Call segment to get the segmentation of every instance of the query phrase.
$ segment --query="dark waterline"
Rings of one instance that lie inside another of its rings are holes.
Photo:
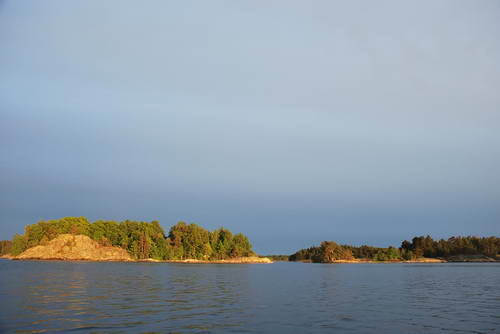
[[[139,263],[35,262],[23,262],[0,260],[0,332],[30,333],[38,331],[129,333],[153,332],[208,333],[250,332],[257,333],[447,333],[500,333],[500,264],[337,264],[333,265],[290,263],[260,264],[169,264]]]

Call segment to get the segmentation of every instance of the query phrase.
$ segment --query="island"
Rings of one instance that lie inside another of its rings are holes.
[[[332,241],[323,241],[320,245],[302,249],[291,255],[278,255],[258,256],[254,251],[248,237],[241,233],[235,234],[222,227],[210,232],[196,224],[181,221],[170,228],[167,235],[158,221],[147,222],[126,220],[121,222],[100,220],[93,222],[84,217],[65,217],[65,218],[43,221],[25,227],[24,234],[16,234],[12,240],[0,241],[0,257],[16,260],[115,261],[194,263],[270,263],[277,261],[322,263],[405,263],[423,262],[427,263],[452,262],[500,262],[500,238],[496,237],[457,236],[446,239],[435,240],[429,236],[414,237],[411,241],[404,240],[399,247],[384,247],[343,245]]]
[[[158,221],[145,222],[126,220],[121,222],[100,220],[93,222],[84,217],[67,217],[59,219],[41,221],[35,224],[26,226],[23,235],[16,234],[11,241],[0,241],[0,256],[15,260],[52,260],[75,261],[121,261],[198,263],[273,263],[270,259],[256,255],[249,240],[245,235],[239,233],[234,235],[231,231],[222,227],[213,231],[209,231],[197,225],[180,222],[170,228],[169,233],[165,233]]]
[[[323,241],[320,245],[300,250],[288,257],[288,261],[294,261],[320,263],[336,263],[397,262],[423,262],[427,263],[436,262],[496,262],[500,261],[500,238],[493,236],[489,237],[461,236],[435,241],[429,236],[414,237],[411,241],[404,240],[399,248],[391,247],[384,248],[365,245],[361,246],[341,245],[333,241]],[[279,259],[284,260],[281,256],[272,259]]]

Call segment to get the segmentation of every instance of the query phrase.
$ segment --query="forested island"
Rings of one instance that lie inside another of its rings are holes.
[[[12,257],[27,258],[22,254],[29,251],[34,254],[42,252],[54,252],[54,248],[58,247],[58,252],[67,252],[74,251],[75,247],[87,250],[94,248],[101,248],[109,254],[113,253],[113,247],[125,250],[133,260],[141,260],[148,259],[162,261],[180,261],[187,260],[214,261],[221,261],[239,258],[256,257],[249,239],[244,235],[240,233],[234,235],[231,231],[222,227],[213,231],[209,231],[195,224],[180,222],[170,228],[169,233],[165,233],[158,221],[145,222],[125,220],[121,222],[100,220],[90,223],[86,217],[67,217],[59,219],[42,221],[35,224],[26,226],[23,235],[16,234],[11,241],[0,241],[0,256],[8,254]],[[124,255],[115,249],[114,252],[116,259],[123,259]]]
[[[494,237],[478,237],[472,236],[460,237],[452,237],[446,240],[442,239],[437,241],[428,236],[413,237],[412,241],[404,240],[399,248],[391,247],[383,248],[364,245],[362,246],[340,245],[332,241],[324,241],[319,246],[302,249],[288,257],[288,261],[297,261],[321,263],[372,261],[395,262],[404,261],[431,262],[433,259],[437,261],[450,262],[486,261],[487,262],[500,261],[500,238]],[[272,259],[279,260],[284,260],[283,256],[278,256]]]
[[[213,231],[209,231],[197,225],[180,222],[170,228],[167,235],[158,221],[147,222],[126,220],[121,222],[101,220],[90,222],[86,217],[65,217],[65,218],[43,221],[25,227],[24,234],[16,234],[11,241],[0,241],[0,255],[20,259],[46,258],[77,259],[79,255],[85,254],[84,259],[109,260],[193,261],[217,262],[239,259],[243,262],[271,262],[267,257],[276,261],[295,261],[321,263],[350,262],[396,262],[407,261],[411,262],[488,261],[500,261],[500,238],[492,237],[459,236],[447,239],[435,240],[428,236],[415,237],[410,241],[404,240],[399,248],[393,247],[382,248],[365,245],[361,246],[341,245],[333,241],[324,241],[320,245],[300,250],[291,255],[270,255],[265,258],[257,257],[248,238],[241,233],[235,234],[222,227]]]

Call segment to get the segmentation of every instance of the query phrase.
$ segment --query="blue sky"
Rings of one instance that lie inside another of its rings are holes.
[[[0,238],[5,240],[35,221],[66,216],[85,216],[91,219],[116,219],[159,220],[165,228],[182,219],[212,229],[221,226],[249,235],[258,253],[288,253],[329,239],[351,244],[398,245],[402,239],[426,233],[438,238],[456,235],[500,235],[500,3],[496,1],[207,1],[63,1],[5,1],[0,1]]]

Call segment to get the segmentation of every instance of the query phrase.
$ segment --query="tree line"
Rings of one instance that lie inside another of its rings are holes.
[[[435,258],[440,257],[444,258],[453,256],[468,255],[482,255],[490,257],[496,257],[500,252],[500,238],[492,236],[490,237],[483,237],[469,236],[463,237],[459,236],[450,238],[446,240],[442,239],[438,240],[434,240],[429,236],[421,236],[419,237],[414,237],[411,242],[406,240],[402,242],[401,249],[413,253],[414,256],[419,257],[425,256],[423,257]]]
[[[445,259],[455,256],[473,255],[478,256],[486,256],[500,260],[500,238],[494,237],[478,237],[472,236],[460,237],[452,237],[446,240],[442,239],[435,241],[429,236],[421,236],[413,238],[411,242],[406,240],[402,242],[401,247],[397,248],[393,247],[382,248],[365,245],[361,246],[343,245],[339,245],[332,241],[323,241],[320,246],[303,249],[296,252],[289,257],[289,261],[307,261],[319,263],[326,263],[341,260],[362,259],[376,261],[388,261],[413,260],[424,257],[431,258],[441,258]]]
[[[16,234],[12,241],[5,241],[0,244],[3,254],[9,253],[14,256],[20,254],[29,248],[45,244],[62,234],[78,234],[85,235],[96,241],[103,246],[115,246],[120,247],[128,251],[133,258],[140,259],[151,258],[161,260],[179,260],[184,259],[217,260],[230,258],[251,256],[255,255],[252,249],[252,245],[247,237],[241,233],[233,235],[231,231],[222,227],[213,231],[209,231],[195,224],[188,224],[184,222],[180,222],[170,228],[167,236],[158,221],[147,222],[126,220],[121,222],[100,220],[91,223],[84,217],[65,217],[65,218],[43,221],[25,227],[24,234]]]
[[[10,254],[12,247],[12,242],[9,240],[3,240],[1,241],[0,242],[0,256],[7,255],[5,254]]]

